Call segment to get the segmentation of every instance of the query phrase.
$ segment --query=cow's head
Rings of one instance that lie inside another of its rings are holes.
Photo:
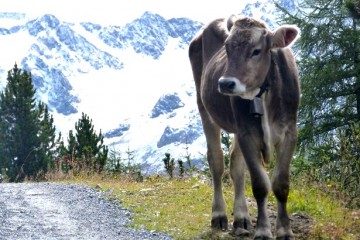
[[[228,36],[225,43],[227,58],[227,63],[225,71],[219,80],[218,87],[220,93],[228,95],[234,95],[239,96],[245,99],[253,99],[259,92],[269,70],[271,62],[271,55],[270,50],[274,48],[283,48],[292,44],[297,37],[299,32],[298,28],[294,26],[282,26],[272,33],[264,23],[250,18],[238,18],[230,17],[227,23],[228,32]]]

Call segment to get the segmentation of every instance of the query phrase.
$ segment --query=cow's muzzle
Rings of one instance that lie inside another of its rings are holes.
[[[235,77],[231,77],[223,76],[219,79],[218,84],[218,89],[220,93],[225,94],[240,94],[245,92],[246,91],[246,87],[245,85],[241,83],[239,79]]]
[[[219,79],[218,84],[218,91],[221,93],[226,95],[239,96],[244,99],[248,99],[250,100],[254,99],[256,95],[260,92],[260,88],[258,88],[251,90],[247,89],[246,85],[241,82],[238,78],[234,77],[231,77],[223,76]]]

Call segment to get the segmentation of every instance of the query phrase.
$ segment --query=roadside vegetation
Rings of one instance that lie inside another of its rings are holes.
[[[90,176],[85,173],[76,176],[60,175],[48,180],[84,183],[104,191],[108,192],[108,196],[111,200],[120,202],[121,206],[130,210],[132,220],[131,227],[168,233],[176,239],[235,239],[227,232],[212,230],[210,226],[212,194],[211,180],[203,175],[170,178],[169,176],[150,176],[141,181],[136,181],[131,174],[117,177],[95,174]],[[293,181],[289,197],[288,210],[294,220],[292,224],[294,232],[298,239],[359,239],[360,235],[359,225],[360,221],[360,210],[345,208],[343,196],[330,185],[320,185],[310,181],[304,176]],[[233,191],[231,181],[224,186],[224,193],[228,208],[229,220],[232,221],[231,212],[233,201]],[[246,193],[252,219],[256,216],[256,205],[248,182]],[[271,194],[270,199],[271,208],[270,217],[276,205],[275,199]]]
[[[191,164],[190,156],[185,157],[187,164],[180,161],[176,162],[170,153],[165,153],[163,159],[158,160],[163,163],[163,175],[141,176],[141,166],[136,164],[132,156],[132,151],[128,150],[123,159],[118,157],[123,154],[111,151],[110,163],[115,164],[117,170],[107,170],[100,173],[88,171],[54,171],[45,175],[48,181],[74,182],[87,184],[107,193],[110,200],[120,203],[122,207],[129,209],[133,220],[130,227],[157,231],[167,233],[176,239],[235,239],[227,232],[212,230],[210,226],[212,197],[213,192],[211,178],[207,164],[200,169]],[[360,211],[351,195],[342,189],[341,181],[319,181],[318,172],[323,170],[312,165],[306,165],[302,157],[298,156],[293,159],[292,175],[292,184],[289,196],[288,208],[292,221],[292,227],[297,239],[360,239]],[[228,174],[230,165],[226,164],[224,179],[224,194],[227,204],[227,210],[230,222],[233,220],[231,214],[233,203],[233,186]],[[256,203],[253,197],[249,177],[247,175],[246,194],[253,226],[255,226],[256,208]],[[223,131],[222,140],[225,161],[229,156],[229,147],[231,143],[231,136]],[[269,215],[274,226],[276,203],[275,197],[271,193],[270,198]],[[267,166],[269,174],[271,174],[272,166]]]

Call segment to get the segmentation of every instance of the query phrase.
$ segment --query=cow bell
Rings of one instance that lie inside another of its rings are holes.
[[[264,114],[262,100],[260,97],[255,97],[254,99],[250,101],[250,114],[255,117],[260,117]]]

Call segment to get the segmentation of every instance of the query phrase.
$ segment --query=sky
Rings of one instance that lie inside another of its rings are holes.
[[[187,17],[191,19],[206,23],[213,19],[221,17],[227,17],[235,13],[239,13],[247,2],[252,2],[255,0],[229,0],[225,1],[201,0],[184,1],[180,0],[135,0],[125,1],[103,0],[90,0],[86,1],[74,0],[0,0],[0,12],[21,12],[25,13],[30,17],[45,13],[53,14],[64,21],[88,21],[102,24],[119,25],[123,25],[140,16],[146,11],[157,13],[166,18],[181,17]]]

